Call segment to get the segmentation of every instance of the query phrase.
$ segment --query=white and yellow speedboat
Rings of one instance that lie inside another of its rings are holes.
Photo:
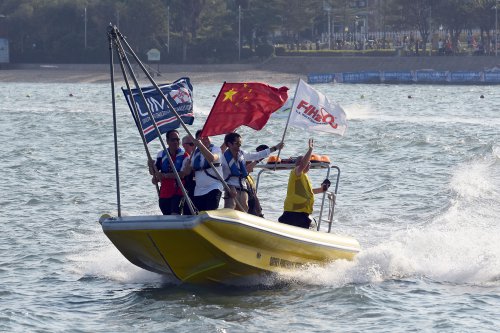
[[[128,260],[134,264],[147,270],[163,274],[171,274],[181,281],[192,283],[224,283],[265,273],[278,273],[311,264],[323,265],[338,259],[352,259],[360,250],[359,243],[353,238],[286,225],[230,209],[221,209],[190,216],[141,216],[113,218],[103,217],[100,221],[105,234]]]
[[[235,210],[223,209],[204,212],[189,216],[131,216],[123,217],[121,213],[117,133],[113,52],[119,54],[120,67],[127,87],[124,91],[134,103],[127,99],[149,160],[153,161],[147,143],[157,137],[163,149],[168,150],[158,127],[167,124],[179,126],[169,122],[175,118],[192,138],[191,134],[179,112],[189,119],[192,115],[191,87],[188,79],[180,86],[179,80],[170,85],[158,86],[116,27],[108,28],[108,36],[113,46],[110,50],[110,66],[115,142],[115,164],[117,187],[117,217],[102,216],[100,222],[104,232],[122,254],[133,264],[153,272],[172,275],[182,282],[199,283],[227,283],[261,274],[283,272],[313,264],[323,265],[338,259],[351,259],[361,250],[358,242],[352,238],[330,234],[340,171],[337,166],[337,181],[334,192],[324,193],[317,227],[319,231],[326,196],[330,202],[330,209],[326,220],[330,225],[327,233],[300,228],[268,220]],[[134,72],[127,57],[129,52],[154,86],[139,88]],[[295,167],[292,162],[280,162],[276,160],[273,164],[263,167],[258,176],[266,171],[289,170]],[[166,154],[176,179],[182,190],[191,213],[196,214],[170,155]],[[318,159],[310,169],[327,169],[327,179],[331,169],[329,161]],[[166,96],[181,89],[187,97],[175,102],[176,108]],[[218,180],[229,190],[228,185],[217,171]],[[137,88],[132,90],[128,80],[129,74]]]

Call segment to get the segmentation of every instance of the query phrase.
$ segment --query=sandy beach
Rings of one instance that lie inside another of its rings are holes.
[[[173,64],[163,65],[151,64],[147,65],[151,73],[159,72],[160,76],[154,75],[158,82],[171,82],[183,76],[190,77],[193,83],[204,83],[238,82],[251,81],[273,83],[296,83],[298,78],[306,78],[308,74],[314,73],[318,74],[366,71],[402,71],[428,69],[444,71],[481,71],[500,67],[500,59],[492,56],[463,56],[403,57],[302,57],[275,57],[259,63],[247,64]],[[0,68],[0,82],[12,82],[105,83],[110,81],[110,71],[109,64],[13,64]],[[121,72],[119,66],[115,64],[115,74],[117,82],[122,81]],[[144,73],[138,77],[140,81],[146,79]],[[133,71],[140,73],[137,64]]]
[[[260,82],[283,83],[296,82],[300,75],[292,73],[280,73],[272,71],[259,69],[254,65],[219,65],[213,66],[195,65],[191,66],[187,65],[163,65],[159,68],[160,76],[156,73],[158,69],[157,66],[152,67],[151,71],[154,75],[155,80],[161,82],[170,82],[184,76],[190,77],[193,83],[221,83],[225,81],[231,82],[254,81]],[[109,65],[33,65],[24,65],[14,69],[6,69],[0,70],[0,82],[27,82],[50,83],[106,83],[110,81],[110,70]],[[123,81],[120,69],[117,65],[115,68],[115,78],[118,83]],[[141,82],[146,81],[146,76],[136,68],[135,72],[138,73],[138,77]]]

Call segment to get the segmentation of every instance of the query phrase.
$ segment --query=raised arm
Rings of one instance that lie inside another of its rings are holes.
[[[295,168],[295,171],[296,175],[299,175],[309,166],[310,160],[314,146],[314,140],[310,137],[308,144],[309,145],[308,150],[304,156],[302,158],[299,163]]]
[[[276,145],[266,149],[256,152],[244,152],[244,156],[247,162],[248,161],[252,161],[259,160],[263,159],[267,157],[272,153],[284,147],[284,144],[285,143],[281,142]]]

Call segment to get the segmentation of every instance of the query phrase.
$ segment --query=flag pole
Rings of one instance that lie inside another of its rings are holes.
[[[180,116],[173,107],[146,69],[133,50],[115,26],[113,29],[117,48],[123,52],[122,57],[125,61],[127,68],[134,83],[146,106],[146,109],[152,121],[163,149],[168,157],[169,164],[173,171],[176,180],[188,204],[189,209],[192,215],[195,215],[194,205],[189,197],[185,188],[175,167],[174,163],[162,138],[158,127],[139,84],[131,66],[130,62],[126,56],[124,48],[121,44],[120,39],[126,45],[136,62],[147,76],[167,104],[169,108],[174,114],[188,134],[191,135],[190,131],[182,120]],[[135,115],[138,121],[138,114]],[[135,102],[130,104],[135,105]],[[136,108],[133,109],[137,112]]]
[[[121,217],[121,206],[120,189],[119,166],[118,146],[117,133],[116,105],[115,94],[114,64],[113,59],[113,39],[110,33],[108,36],[109,44],[110,68],[110,74],[111,88],[112,98],[113,120],[114,146],[115,156],[115,172],[117,196],[117,211],[118,217]]]
[[[215,173],[215,174],[217,178],[222,184],[224,188],[227,191],[228,195],[231,191],[229,186],[223,177],[218,171],[215,167],[212,162],[211,162],[205,157],[206,163],[207,161],[209,165]],[[205,127],[209,120],[216,102],[218,100],[222,93],[224,87],[226,83],[226,81],[225,80],[217,96],[205,123],[205,124],[200,135],[203,135],[203,131]],[[242,205],[237,198],[234,198],[236,204],[241,211],[245,211]],[[221,154],[220,159],[225,158],[223,154]],[[204,152],[200,149],[200,154]]]
[[[222,86],[215,100],[214,104],[213,104],[208,116],[202,129],[201,135],[203,135],[203,130],[204,132],[205,127],[209,120],[212,114],[212,112],[217,101],[221,95],[225,85],[226,85],[226,81],[224,81]]]
[[[133,110],[132,114],[137,127],[138,127],[142,142],[145,149],[148,161],[153,159],[150,153],[144,133],[144,129],[139,119],[137,106],[133,99],[133,95],[131,89],[128,76],[125,69],[124,64],[124,59],[128,62],[123,48],[116,37],[116,34],[114,34],[115,47],[116,47],[119,58],[119,62],[123,77],[125,83],[131,99],[130,105],[132,106]],[[160,195],[160,190],[158,184],[155,184],[156,191],[158,196]],[[143,99],[145,98],[141,91],[136,82],[136,88],[138,88]],[[133,78],[134,73],[131,71],[131,75]],[[149,111],[149,107],[147,103],[145,103]],[[161,136],[160,139],[163,143]],[[164,143],[163,145],[164,149],[165,147]]]
[[[301,80],[299,77],[298,81],[294,95],[293,101],[292,102],[292,106],[289,113],[285,127],[281,142],[284,142],[291,115],[293,111],[294,108],[293,107],[295,103],[295,98],[297,94],[298,88]],[[280,148],[278,152],[277,157],[274,164],[274,171],[276,171],[277,163],[282,149]]]
[[[172,112],[183,128],[191,137],[194,137],[191,132],[187,127],[181,117],[161,90],[161,89],[140,60],[136,54],[133,49],[122,34],[118,31],[118,35],[121,41],[123,42],[134,59],[144,73],[148,79],[165,102],[168,107]],[[155,128],[157,131],[159,137],[161,134],[157,128],[156,123],[157,122],[153,122]]]
[[[124,38],[122,34],[118,32],[118,35],[123,42],[129,50],[132,56],[136,61],[143,71],[149,80],[154,86],[169,108],[173,113],[180,123],[183,128],[191,138],[195,138],[194,137],[180,116],[170,102],[163,93],[157,84],[145,68],[143,64],[128,43]],[[225,189],[230,193],[230,188],[224,180],[213,164],[207,160],[207,161],[217,176],[217,177],[222,183]],[[235,200],[238,207],[242,211],[244,211],[243,206],[236,200]],[[188,200],[188,204],[192,214],[194,214],[191,205],[191,200]],[[184,186],[181,186],[183,193],[186,198],[189,198],[185,192]],[[153,123],[159,135],[159,131],[156,126],[156,124],[153,120]],[[177,173],[175,173],[177,179],[178,177]],[[169,161],[171,161],[169,155]],[[154,118],[151,116],[152,120]]]

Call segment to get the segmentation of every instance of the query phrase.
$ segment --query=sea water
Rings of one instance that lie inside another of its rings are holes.
[[[97,219],[104,213],[117,213],[110,84],[76,84],[0,83],[0,231],[0,331],[11,332],[329,332],[407,332],[497,332],[500,326],[500,90],[494,86],[316,85],[317,89],[341,104],[348,115],[349,127],[344,137],[308,132],[291,127],[286,134],[283,158],[305,153],[309,136],[315,138],[315,152],[330,156],[341,172],[333,231],[354,236],[364,248],[353,262],[337,261],[323,268],[312,267],[272,279],[258,280],[243,286],[197,287],[178,283],[132,265],[119,253],[103,233]],[[123,97],[117,92],[117,113],[122,211],[124,215],[159,214],[155,189],[149,180],[144,149]],[[266,218],[274,220],[281,214],[287,178],[286,173],[262,175],[259,194]],[[243,149],[252,150],[259,144],[274,145],[281,140],[287,116],[277,114],[260,133],[243,128]],[[192,131],[201,128],[221,85],[194,83],[196,119]],[[326,175],[311,171],[312,182],[319,185]],[[150,146],[153,156],[160,147],[154,142]],[[273,82],[288,85],[294,92],[294,83]],[[222,137],[214,137],[215,143],[220,144]]]

